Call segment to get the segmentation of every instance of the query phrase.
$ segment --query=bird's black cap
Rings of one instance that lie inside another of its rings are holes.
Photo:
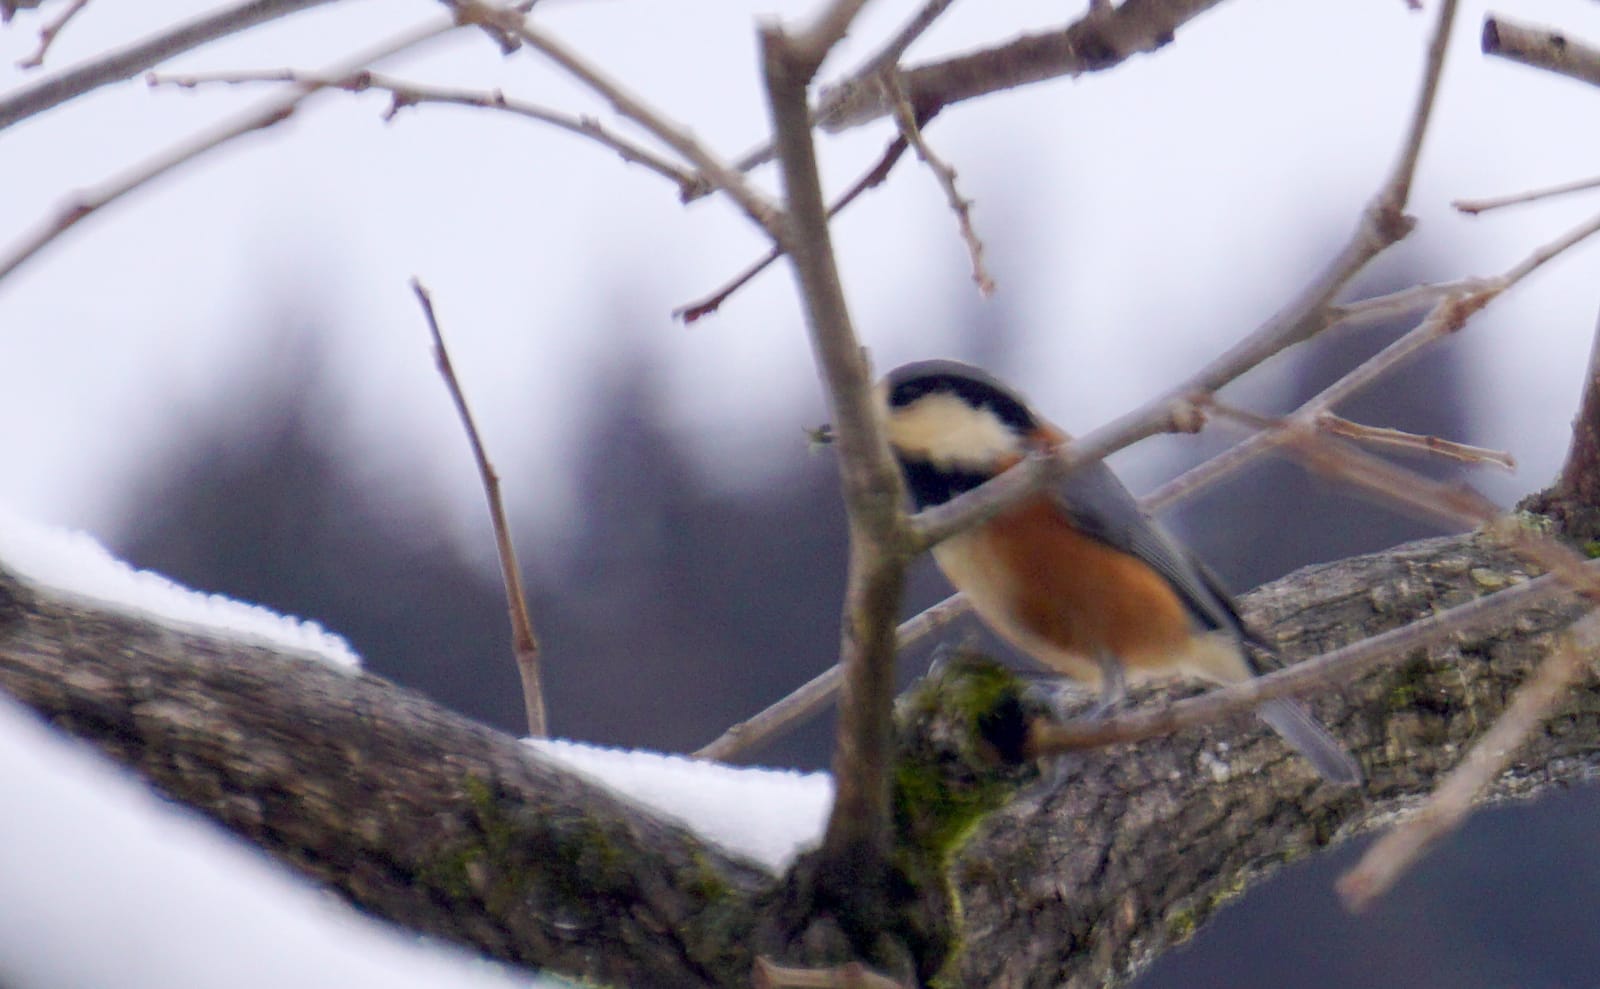
[[[926,395],[943,392],[953,394],[971,406],[990,410],[1004,423],[1019,432],[1028,432],[1037,427],[1038,422],[1021,398],[999,381],[980,368],[952,360],[925,360],[900,366],[886,374],[887,400],[891,409],[907,407]]]

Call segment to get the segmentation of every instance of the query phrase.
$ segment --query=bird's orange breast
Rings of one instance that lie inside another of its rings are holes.
[[[1100,682],[1099,656],[1116,659],[1133,679],[1176,672],[1193,644],[1195,630],[1187,608],[1165,578],[1135,557],[1079,532],[1048,495],[1039,495],[936,547],[934,556],[949,580],[967,595],[977,613],[993,629],[1043,665],[1078,680]]]

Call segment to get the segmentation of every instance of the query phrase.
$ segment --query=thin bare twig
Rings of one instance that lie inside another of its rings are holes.
[[[1330,413],[1324,413],[1316,418],[1318,426],[1332,434],[1370,446],[1427,453],[1468,464],[1488,463],[1509,471],[1515,471],[1516,462],[1510,453],[1454,442],[1437,437],[1412,433],[1392,428],[1359,424]]]
[[[1481,288],[1481,279],[1471,278],[1447,283],[1420,284],[1383,295],[1331,306],[1329,329],[1369,325],[1412,313],[1435,304],[1446,296]]]
[[[730,727],[715,740],[693,753],[694,757],[725,761],[753,749],[815,715],[832,700],[842,681],[842,668],[835,664],[782,699],[755,715]],[[900,624],[896,631],[896,649],[901,652],[948,624],[968,610],[964,597],[957,593]]]
[[[955,0],[927,0],[893,37],[863,63],[851,77],[858,82],[867,80],[897,66],[902,56],[917,39],[921,37],[952,4]],[[826,87],[823,92],[825,99]]]
[[[1032,455],[993,479],[942,504],[926,508],[911,518],[913,532],[921,548],[930,548],[946,538],[989,519],[1051,483],[1057,481],[1079,465],[1095,462],[1140,440],[1166,432],[1197,432],[1200,425],[1195,402],[1185,398],[1167,398],[1150,403],[1064,446],[1052,455]]]
[[[904,53],[955,0],[928,0],[891,40],[870,57],[855,71],[839,83],[823,86],[818,102],[827,103],[830,91],[840,85],[853,88],[877,77],[885,70],[895,66]],[[773,159],[773,144],[769,141],[751,150],[735,161],[735,168],[742,172],[748,172]]]
[[[1600,214],[1531,252],[1526,258],[1497,277],[1466,279],[1446,285],[1420,287],[1426,292],[1409,290],[1376,299],[1343,307],[1343,313],[1379,311],[1415,298],[1439,295],[1439,300],[1417,326],[1310,399],[1289,416],[1309,419],[1330,411],[1437,340],[1458,330],[1472,315],[1550,260],[1600,231]],[[1282,441],[1282,433],[1262,430],[1213,458],[1172,479],[1146,497],[1145,508],[1156,512],[1205,488],[1235,472]]]
[[[461,19],[492,26],[522,41],[551,60],[609,104],[617,113],[639,125],[693,165],[710,184],[727,194],[762,230],[775,240],[782,240],[783,228],[779,211],[768,199],[747,183],[742,175],[715,156],[686,130],[613,81],[513,8],[499,6],[479,0],[446,0]]]
[[[1369,454],[1294,420],[1285,420],[1275,426],[1287,435],[1282,446],[1307,467],[1422,518],[1460,527],[1486,526],[1491,534],[1517,554],[1560,577],[1572,590],[1600,606],[1600,574],[1585,566],[1589,562],[1578,551],[1552,537],[1523,525],[1469,486],[1436,481]]]
[[[866,5],[867,0],[834,0],[818,15],[810,27],[797,30],[788,34],[788,49],[797,69],[805,69],[807,75],[812,75],[835,46],[845,37],[856,17]]]
[[[781,248],[774,246],[767,253],[713,293],[697,301],[675,309],[671,315],[688,324],[714,312],[732,295],[782,256]],[[831,219],[868,189],[881,185],[908,147],[904,137],[897,136],[888,146],[878,162],[829,207],[827,216]]]
[[[327,3],[332,0],[249,0],[209,13],[56,74],[39,79],[0,98],[0,130],[105,85],[129,79],[177,55],[269,21]]]
[[[1568,630],[1553,653],[1545,659],[1531,677],[1521,685],[1500,718],[1473,745],[1463,760],[1438,786],[1417,813],[1381,837],[1366,852],[1359,863],[1340,877],[1336,887],[1349,910],[1362,911],[1393,886],[1394,882],[1439,840],[1454,831],[1473,809],[1479,795],[1505,770],[1522,744],[1545,721],[1572,684],[1589,668],[1596,648],[1600,648],[1600,613],[1592,612]]]
[[[1461,199],[1452,201],[1451,206],[1458,211],[1474,215],[1510,206],[1524,204],[1600,187],[1600,176],[1508,195],[1471,200]]]
[[[702,178],[634,143],[613,134],[592,117],[567,114],[506,96],[501,90],[481,91],[419,84],[364,69],[342,77],[323,76],[295,69],[274,70],[172,75],[151,73],[146,77],[149,84],[193,88],[208,84],[236,85],[263,82],[308,84],[355,93],[373,91],[389,93],[392,99],[384,119],[393,119],[402,108],[427,104],[457,105],[503,111],[546,124],[594,140],[617,153],[624,161],[642,166],[678,185],[680,198],[687,200],[706,184]]]
[[[70,0],[66,8],[54,19],[41,28],[38,46],[33,54],[17,62],[19,68],[27,69],[41,67],[51,46],[65,27],[87,4],[90,0]]]
[[[241,136],[270,127],[290,117],[303,101],[323,88],[313,83],[293,86],[289,95],[273,98],[219,126],[203,132],[151,158],[101,187],[80,192],[39,226],[0,256],[0,282],[85,218],[156,179]],[[365,66],[399,54],[458,28],[452,21],[438,21],[414,28],[321,73],[340,78]]]
[[[500,482],[485,449],[445,345],[430,294],[417,278],[412,277],[410,285],[422,309],[433,341],[435,362],[448,390],[467,435],[485,493],[502,573],[512,631],[513,649],[522,686],[529,737],[546,738],[547,725],[540,667],[540,646],[534,631],[502,497]]]
[[[947,203],[956,215],[961,236],[969,254],[973,279],[981,295],[988,297],[994,292],[995,284],[983,261],[984,246],[974,230],[971,220],[972,201],[962,196],[955,186],[957,172],[933,152],[924,139],[914,111],[890,70],[881,77],[883,84],[889,92],[894,111],[894,117],[901,136],[915,149],[920,160],[926,164],[935,177],[945,195]]]
[[[1498,15],[1485,16],[1480,46],[1485,54],[1500,56],[1523,64],[1557,73],[1593,85],[1600,85],[1600,50],[1574,40],[1566,33],[1552,29],[1510,21]]]
[[[805,968],[782,966],[764,957],[757,957],[752,974],[753,989],[911,989],[906,985],[872,970],[857,961],[830,968]]]

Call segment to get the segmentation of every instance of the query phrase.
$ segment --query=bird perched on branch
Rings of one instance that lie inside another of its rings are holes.
[[[1242,682],[1261,672],[1250,647],[1267,651],[1246,629],[1227,593],[1197,560],[1141,512],[1131,494],[1102,462],[1075,467],[1067,476],[990,519],[939,543],[932,552],[940,569],[990,628],[1046,668],[1099,689],[1103,711],[1121,701],[1127,681],[1186,674],[1219,684]],[[936,360],[908,364],[889,373],[877,388],[888,440],[918,509],[941,504],[997,476],[1032,453],[1054,451],[1068,436],[1035,413],[1019,395],[980,369],[953,361]],[[1281,698],[1261,705],[1256,713],[1332,783],[1356,784],[1362,775],[1352,756],[1297,702]]]

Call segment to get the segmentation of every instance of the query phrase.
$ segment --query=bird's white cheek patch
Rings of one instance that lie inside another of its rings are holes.
[[[902,408],[891,410],[887,425],[889,440],[904,453],[930,462],[939,467],[959,467],[981,471],[991,469],[996,463],[1025,453],[1020,437],[990,411],[974,408],[952,394],[929,394]]]

